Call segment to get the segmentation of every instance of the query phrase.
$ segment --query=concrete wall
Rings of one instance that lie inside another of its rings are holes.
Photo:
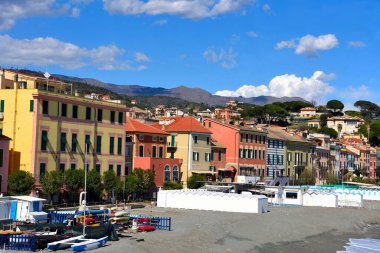
[[[359,194],[337,194],[338,198],[338,205],[342,207],[363,207],[363,196]]]
[[[264,213],[268,211],[268,200],[265,196],[259,195],[247,195],[213,192],[199,190],[162,190],[158,192],[157,202],[157,206],[162,207],[205,210],[216,211],[235,212],[248,213]]]

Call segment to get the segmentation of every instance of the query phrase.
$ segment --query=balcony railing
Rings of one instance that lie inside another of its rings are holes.
[[[177,142],[169,142],[171,141],[167,142],[167,148],[177,148]]]

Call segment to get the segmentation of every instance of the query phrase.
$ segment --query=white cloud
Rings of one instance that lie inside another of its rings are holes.
[[[140,52],[136,52],[134,56],[135,60],[138,62],[149,62],[152,60],[145,54]]]
[[[295,40],[283,41],[277,43],[275,49],[294,48],[296,54],[303,54],[307,57],[318,57],[318,51],[323,51],[330,50],[338,46],[339,44],[338,40],[334,34],[327,34],[325,35],[321,35],[317,37],[311,35],[307,35]]]
[[[168,23],[168,20],[164,19],[161,19],[156,21],[152,24],[160,26],[165,25]]]
[[[235,11],[252,2],[254,0],[145,0],[147,1],[139,0],[103,0],[104,7],[110,14],[135,15],[141,14],[154,15],[158,15],[165,14],[178,16],[193,19],[199,19],[216,16]]]
[[[72,8],[71,15],[71,16],[76,18],[80,17],[80,9],[76,8]]]
[[[271,8],[269,4],[264,4],[263,6],[263,10],[268,13],[271,11]]]
[[[348,44],[348,46],[353,47],[362,48],[360,47],[365,47],[366,45],[364,42],[360,41],[349,41]]]
[[[64,2],[59,0],[0,0],[0,30],[6,30],[12,28],[15,24],[17,19],[23,19],[32,17],[37,16],[49,16],[70,15],[73,17],[79,17],[80,11],[76,6],[90,3],[94,0],[73,0]]]
[[[7,35],[0,35],[0,52],[2,52],[0,59],[0,65],[7,66],[41,66],[56,65],[68,69],[74,69],[86,66],[93,66],[101,70],[141,70],[147,67],[136,62],[136,60],[126,59],[126,51],[114,45],[108,45],[90,49],[82,48],[74,44],[61,41],[51,37],[42,38],[26,39],[22,40],[13,38]]]
[[[257,38],[258,36],[258,34],[257,33],[253,31],[249,31],[248,33],[247,31],[247,36],[248,36],[252,38]]]
[[[218,53],[214,48],[208,48],[203,54],[204,57],[208,62],[221,64],[220,65],[224,68],[232,68],[237,66],[236,58],[237,56],[235,52],[230,48],[226,50],[222,48],[221,48]]]
[[[311,77],[298,77],[293,74],[286,74],[274,77],[269,83],[268,85],[261,85],[257,86],[251,85],[244,85],[235,91],[229,90],[216,91],[215,95],[224,96],[232,96],[236,97],[240,96],[245,97],[255,97],[263,95],[267,95],[279,97],[287,96],[289,97],[298,96],[310,101],[315,100],[319,101],[334,90],[332,86],[327,81],[335,78],[335,74],[327,74],[322,71],[315,71]]]

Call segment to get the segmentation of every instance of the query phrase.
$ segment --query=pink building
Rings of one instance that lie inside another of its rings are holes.
[[[377,176],[377,172],[376,174],[378,164],[377,163],[377,148],[375,148],[371,147],[370,160],[370,177],[372,178],[376,178]]]
[[[230,170],[226,168],[226,147],[220,143],[215,140],[211,140],[211,158],[210,165],[217,174],[217,178],[219,181],[230,182],[233,180],[231,171]]]
[[[0,191],[1,193],[5,193],[7,192],[8,184],[8,180],[9,160],[9,143],[11,139],[3,135],[0,135]]]
[[[267,144],[266,146],[267,133],[255,128],[223,123],[217,120],[206,118],[208,119],[204,119],[204,126],[212,132],[212,138],[216,140],[221,144],[226,147],[226,171],[230,172],[234,182],[238,182],[238,176],[241,176],[242,180],[245,180],[244,177],[250,177],[265,176],[266,160],[266,154]]]
[[[227,122],[231,120],[231,118],[235,117],[236,118],[240,118],[241,116],[241,115],[238,111],[230,109],[231,108],[223,108],[225,109],[216,108],[214,114],[215,112],[215,118],[227,121]]]
[[[167,145],[166,141],[169,134],[161,130],[132,119],[127,117],[126,126],[126,134],[130,141],[134,143],[132,153],[133,162],[132,163],[133,168],[152,169],[155,173],[155,183],[157,187],[161,187],[165,181],[170,181],[179,182],[182,163],[182,159],[170,158],[166,158],[167,152]]]

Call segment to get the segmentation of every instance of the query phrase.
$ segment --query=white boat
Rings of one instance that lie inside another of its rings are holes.
[[[86,251],[102,247],[105,245],[108,240],[108,236],[105,237],[97,239],[85,239],[79,240],[80,242],[75,243],[71,245],[71,250],[75,252],[79,252]]]
[[[80,235],[80,236],[70,238],[59,241],[54,242],[50,243],[48,243],[47,248],[47,249],[52,250],[58,250],[67,249],[71,247],[71,245],[72,245],[79,242],[79,241],[84,239],[85,237],[84,235]]]
[[[130,211],[126,210],[119,210],[121,211],[116,211],[115,213],[115,217],[119,217],[128,216],[130,215]]]

